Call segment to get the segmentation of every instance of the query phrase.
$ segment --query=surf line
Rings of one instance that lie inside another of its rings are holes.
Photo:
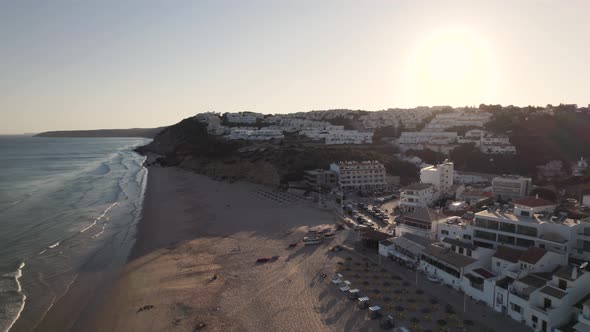
[[[83,233],[97,224],[98,221],[105,217],[109,210],[113,208],[114,206],[118,205],[118,202],[114,202],[116,203],[111,204],[100,216],[93,221],[93,223],[81,230],[80,233]]]

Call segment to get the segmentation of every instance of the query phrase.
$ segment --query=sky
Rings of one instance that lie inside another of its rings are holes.
[[[522,106],[570,103],[586,106],[590,100],[590,0],[453,1],[397,0],[381,1],[256,0],[216,1],[89,0],[55,1],[0,0],[0,134],[30,133],[51,130],[148,127],[170,125],[202,111],[231,112],[246,110],[267,113],[285,113],[320,109],[347,108],[374,111],[388,108],[442,105],[463,106],[485,103]]]

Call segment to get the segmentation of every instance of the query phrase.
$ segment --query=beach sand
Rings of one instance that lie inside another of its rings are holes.
[[[317,246],[302,246],[288,248],[289,244],[300,240],[308,234],[309,225],[335,225],[337,220],[333,213],[319,208],[305,199],[287,199],[281,203],[265,197],[271,189],[247,183],[233,183],[221,182],[175,168],[154,167],[149,170],[148,185],[144,205],[144,214],[139,226],[137,241],[128,262],[109,287],[105,288],[91,313],[83,314],[75,323],[65,326],[75,331],[193,331],[197,330],[216,331],[244,330],[249,331],[316,331],[333,330],[338,324],[329,327],[326,323],[326,311],[321,299],[328,293],[329,277],[324,279],[319,276],[319,272],[333,273],[338,257],[328,253],[328,249],[346,237],[346,231],[341,231],[335,239]],[[256,263],[257,257],[280,256],[276,262]]]

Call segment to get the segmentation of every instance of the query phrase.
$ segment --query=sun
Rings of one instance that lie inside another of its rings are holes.
[[[427,50],[426,57],[422,74],[426,76],[425,79],[442,82],[460,82],[469,79],[478,69],[479,50],[469,41],[457,39],[441,39],[435,41]]]
[[[434,32],[421,39],[411,54],[404,78],[409,93],[422,104],[466,105],[471,101],[481,100],[490,94],[493,88],[490,83],[494,81],[493,64],[491,57],[491,52],[481,37],[466,29],[448,29]]]

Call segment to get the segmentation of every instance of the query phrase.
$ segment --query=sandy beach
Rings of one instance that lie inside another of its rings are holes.
[[[257,185],[241,182],[229,184],[175,168],[151,167],[144,206],[144,215],[138,227],[137,239],[128,261],[110,277],[96,272],[81,276],[69,292],[49,313],[37,331],[319,331],[380,331],[379,320],[369,318],[366,310],[361,309],[335,286],[330,283],[330,276],[340,272],[357,288],[395,317],[397,324],[408,326],[414,331],[433,331],[443,327],[450,327],[464,331],[491,331],[500,323],[503,331],[519,331],[523,326],[471,301],[469,311],[463,314],[463,296],[440,285],[435,285],[405,268],[391,262],[380,262],[376,254],[355,244],[356,232],[349,230],[337,231],[335,237],[321,244],[289,246],[310,235],[309,230],[320,227],[336,228],[339,219],[332,212],[300,197]],[[82,297],[84,288],[98,288],[95,296],[89,299]],[[257,258],[279,256],[277,260],[265,263],[256,263]],[[329,249],[339,243],[346,249],[336,253]],[[319,273],[326,273],[328,277],[322,278]]]
[[[92,314],[83,316],[72,326],[72,330],[97,331],[193,331],[200,327],[208,331],[246,330],[251,331],[271,330],[292,331],[311,330],[316,331],[329,330],[324,323],[319,305],[319,296],[329,281],[318,276],[320,272],[328,272],[336,266],[326,250],[340,239],[316,246],[300,246],[288,249],[288,245],[308,234],[308,226],[335,224],[336,220],[333,214],[295,196],[274,197],[271,189],[251,184],[221,182],[174,168],[154,168],[150,169],[143,216],[136,243],[129,261],[95,306]],[[256,264],[257,257],[279,255],[278,261],[262,264]]]

